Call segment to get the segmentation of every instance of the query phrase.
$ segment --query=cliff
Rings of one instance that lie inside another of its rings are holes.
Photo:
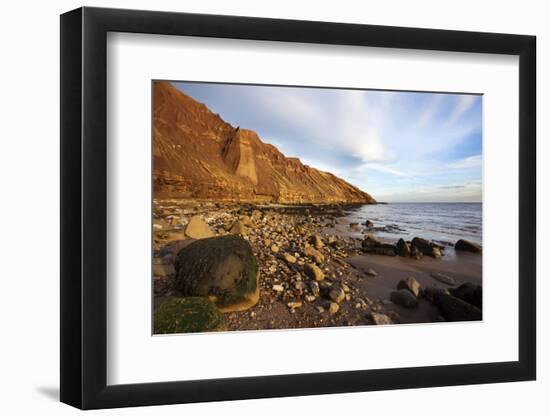
[[[153,139],[153,184],[156,197],[211,199],[230,201],[295,203],[376,203],[371,196],[332,174],[302,164],[298,158],[288,158],[271,145],[263,142],[254,131],[233,127],[205,106],[186,95],[167,82],[154,82]]]

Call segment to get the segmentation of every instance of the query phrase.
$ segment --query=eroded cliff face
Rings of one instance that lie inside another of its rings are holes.
[[[203,104],[184,94],[167,82],[156,82],[154,86],[153,143],[153,175],[155,197],[211,199],[229,201],[296,203],[376,203],[371,196],[332,174],[302,164],[299,159],[286,157],[272,145],[262,142],[256,133],[250,130],[235,128],[213,113]]]

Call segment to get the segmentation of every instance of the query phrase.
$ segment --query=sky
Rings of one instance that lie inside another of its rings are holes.
[[[380,202],[482,202],[482,96],[478,95],[289,87],[203,83],[173,83],[181,91],[206,105],[231,125],[256,131],[263,142],[272,144],[287,156],[300,158],[303,163],[324,171],[331,172],[370,194]]]

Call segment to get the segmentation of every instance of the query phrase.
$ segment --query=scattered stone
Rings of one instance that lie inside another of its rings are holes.
[[[326,310],[321,306],[316,306],[316,308],[319,313],[322,313]]]
[[[316,263],[321,264],[325,261],[325,258],[323,254],[316,249],[311,246],[308,246],[304,248],[304,255],[309,257],[315,260]]]
[[[239,219],[241,223],[245,226],[251,226],[252,224],[250,217],[247,215],[241,215]]]
[[[310,302],[314,302],[316,299],[317,298],[313,295],[306,295],[305,298],[306,301],[312,303]]]
[[[283,256],[283,259],[287,262],[291,264],[297,263],[295,262],[297,261],[296,257],[287,253],[286,252]]]
[[[450,285],[455,285],[456,282],[455,279],[445,274],[436,272],[434,272],[430,273],[431,277],[445,284]]]
[[[418,305],[418,301],[416,297],[407,289],[400,289],[399,291],[393,291],[390,295],[390,299],[393,303],[401,306],[407,308],[416,308]]]
[[[387,315],[391,320],[394,323],[399,323],[400,321],[400,317],[399,313],[393,310],[389,310],[391,311],[388,311]]]
[[[201,239],[208,238],[214,236],[213,231],[209,227],[199,216],[196,215],[191,218],[189,222],[186,226],[184,232],[186,236],[195,239]]]
[[[359,224],[357,223],[353,222],[349,224],[349,228],[353,230],[358,230],[359,228]]]
[[[234,222],[229,232],[232,234],[236,235],[240,235],[244,236],[248,234],[248,230],[246,226],[240,221],[235,221],[237,222]]]
[[[289,308],[294,309],[301,308],[302,306],[302,302],[300,301],[295,301],[293,302],[288,302],[287,305]]]
[[[319,235],[313,235],[310,239],[310,241],[316,249],[320,249],[324,247],[325,246],[322,240]]]
[[[282,292],[284,291],[284,287],[283,286],[279,284],[274,284],[276,285],[273,285],[272,289],[277,292]]]
[[[319,297],[320,295],[320,289],[319,284],[315,281],[311,281],[309,284],[311,293],[316,297]]]
[[[302,281],[296,281],[294,284],[295,289],[301,291],[305,290],[307,287],[307,285]]]
[[[482,319],[482,313],[479,308],[458,298],[448,294],[439,293],[435,295],[435,303],[439,309],[443,317],[448,321],[474,321]]]
[[[335,314],[339,311],[340,307],[337,303],[333,302],[332,301],[329,305],[329,313],[331,314]]]
[[[190,333],[210,331],[217,331],[225,329],[225,318],[216,307],[216,305],[205,297],[188,297],[184,298],[173,298],[161,304],[156,310],[154,314],[154,334],[181,333]]]
[[[278,253],[279,251],[279,247],[276,245],[275,244],[271,245],[271,248],[270,248],[273,253]]]
[[[372,221],[368,220],[366,220],[365,225],[367,227],[374,227],[374,223]]]
[[[244,310],[256,304],[259,298],[259,290],[258,283],[259,269],[257,260],[252,251],[250,244],[241,237],[233,235],[228,235],[197,240],[181,250],[176,257],[175,266],[176,271],[175,288],[181,294],[185,296],[213,296],[218,307],[223,312]]]
[[[396,251],[397,255],[404,257],[408,257],[411,255],[411,251],[409,245],[403,240],[405,239],[399,239],[399,240],[396,245]]]
[[[455,244],[455,250],[460,251],[466,251],[475,253],[480,254],[482,254],[482,246],[476,243],[467,240],[459,239]]]
[[[397,289],[401,290],[402,289],[409,290],[415,297],[419,296],[421,291],[421,287],[417,280],[413,277],[408,277],[404,280],[399,281],[398,286],[397,284]]]
[[[343,289],[335,286],[329,292],[329,296],[331,300],[337,303],[339,303],[345,299],[345,293]]]
[[[449,289],[431,286],[423,289],[422,294],[424,298],[431,302],[434,302],[437,294],[445,294],[449,295],[450,294]]]
[[[317,265],[313,264],[305,264],[304,267],[304,273],[309,277],[317,281],[322,281],[325,277],[324,273],[323,272]]]
[[[392,321],[390,317],[384,314],[372,312],[370,314],[371,318],[376,325],[387,325],[392,324]]]
[[[454,296],[481,309],[482,307],[482,286],[471,283],[464,283],[458,287],[449,291]]]
[[[442,255],[439,247],[431,242],[423,238],[415,237],[411,243],[421,252],[425,255],[430,256],[436,258],[440,258]]]

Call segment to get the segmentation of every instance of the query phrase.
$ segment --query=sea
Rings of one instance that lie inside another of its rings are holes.
[[[394,240],[401,238],[409,241],[416,236],[435,241],[446,246],[453,246],[458,239],[465,239],[482,244],[482,203],[388,203],[382,204],[365,205],[348,212],[346,217],[349,222],[356,222],[364,225],[367,219],[375,224],[369,230],[379,237]]]

